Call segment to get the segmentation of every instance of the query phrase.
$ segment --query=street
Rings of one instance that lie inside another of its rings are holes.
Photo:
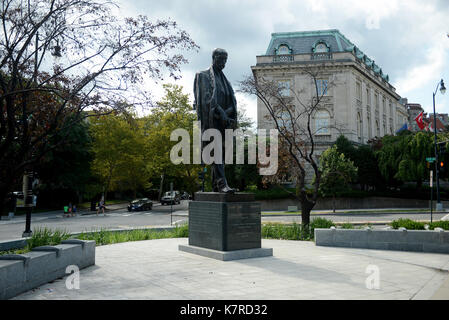
[[[123,204],[120,209],[108,211],[105,217],[101,213],[97,216],[94,212],[87,214],[78,214],[74,217],[63,217],[62,210],[60,213],[46,214],[33,214],[31,225],[32,230],[38,228],[46,227],[52,229],[58,229],[65,230],[69,232],[77,232],[90,231],[102,229],[121,229],[142,228],[165,227],[172,225],[185,223],[188,219],[188,200],[184,200],[178,205],[173,205],[173,214],[170,214],[171,210],[171,206],[165,206],[155,203],[151,211],[133,212],[128,212]],[[397,213],[392,213],[369,211],[358,213],[328,213],[312,212],[311,219],[318,217],[323,217],[338,223],[342,223],[346,222],[367,224],[368,223],[377,223],[376,227],[382,227],[389,222],[401,218],[407,218],[415,220],[430,220],[430,214],[425,212],[409,213],[411,212]],[[0,220],[0,240],[16,239],[21,238],[25,227],[25,216],[19,216],[11,220]],[[261,222],[276,222],[289,223],[293,222],[300,223],[301,219],[300,215],[264,215]],[[448,213],[434,213],[433,216],[434,221],[439,220]]]

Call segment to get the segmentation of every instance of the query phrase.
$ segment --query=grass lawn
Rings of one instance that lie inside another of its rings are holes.
[[[370,213],[395,213],[414,212],[418,213],[425,212],[429,212],[429,209],[379,209],[377,210],[347,210],[341,211],[341,210],[334,212],[338,214],[344,213],[342,214],[347,214]],[[301,211],[278,211],[274,212],[268,211],[266,212],[262,212],[262,215],[301,215]],[[318,214],[333,214],[332,210],[321,210],[319,211],[311,212],[311,215]]]

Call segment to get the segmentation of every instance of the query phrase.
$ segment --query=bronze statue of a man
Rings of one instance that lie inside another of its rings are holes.
[[[227,61],[228,53],[223,49],[216,48],[212,54],[212,65],[209,69],[197,73],[194,82],[194,95],[195,99],[194,106],[197,112],[198,120],[201,121],[201,133],[210,128],[216,129],[220,131],[222,138],[222,160],[221,164],[215,163],[212,164],[212,186],[214,192],[234,193],[234,189],[229,187],[225,176],[224,159],[224,145],[225,129],[236,129],[237,123],[237,105],[233,89],[230,83],[226,78],[222,71]]]

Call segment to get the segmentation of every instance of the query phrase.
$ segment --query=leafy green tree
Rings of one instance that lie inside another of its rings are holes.
[[[431,157],[434,153],[433,134],[424,132],[419,132],[415,134],[404,134],[396,136],[385,136],[382,140],[382,147],[378,152],[378,161],[381,172],[385,179],[390,182],[398,181],[402,182],[413,181],[417,183],[418,190],[422,185],[423,180],[427,179],[428,172],[426,164],[426,157]]]
[[[347,188],[348,184],[356,178],[357,174],[357,169],[352,161],[346,158],[343,153],[338,152],[337,148],[335,145],[323,152],[320,158],[320,162],[319,167],[322,174],[321,177],[320,191],[325,195],[332,195],[333,201],[333,212],[335,212],[335,197],[338,192]]]
[[[193,140],[193,122],[198,119],[190,104],[188,95],[183,93],[181,86],[170,84],[164,84],[165,95],[152,110],[151,114],[147,116],[142,120],[146,139],[145,146],[145,153],[147,160],[146,165],[146,169],[153,181],[160,181],[160,193],[163,191],[165,183],[174,182],[174,188],[178,189],[185,188],[192,194],[198,190],[198,172],[202,169],[200,165],[186,164],[183,163],[177,164],[172,163],[170,159],[170,152],[172,148],[179,141],[170,141],[170,136],[173,131],[179,128],[188,130],[190,138],[190,150],[192,150]]]
[[[106,200],[108,191],[121,190],[132,190],[135,198],[138,189],[147,183],[149,177],[146,170],[144,153],[145,147],[145,139],[143,131],[140,127],[134,116],[125,114],[111,114],[92,119],[90,128],[93,140],[92,147],[92,151],[94,155],[92,166],[93,173],[99,177],[102,183],[105,200]]]
[[[335,142],[338,152],[343,153],[345,157],[353,161],[358,170],[357,178],[355,182],[358,182],[363,190],[365,190],[369,187],[373,187],[377,189],[383,188],[384,184],[378,167],[376,155],[373,149],[370,145],[364,145],[356,147],[344,136],[342,134]]]
[[[93,158],[91,151],[91,138],[89,134],[88,123],[84,121],[80,122],[76,121],[74,125],[59,132],[49,140],[49,144],[56,144],[64,135],[66,143],[60,145],[48,152],[35,167],[40,183],[38,188],[40,205],[60,207],[63,203],[74,202],[72,203],[82,202],[84,197],[89,196],[88,186],[93,180],[90,169],[91,162]]]
[[[181,65],[188,62],[181,53],[186,50],[194,50],[199,48],[184,30],[179,29],[175,21],[162,18],[152,21],[146,16],[126,17],[119,15],[115,1],[77,0],[35,0],[31,1],[7,0],[0,7],[0,20],[2,25],[0,39],[1,54],[0,67],[0,216],[3,210],[8,193],[15,190],[25,172],[30,171],[50,149],[49,139],[59,132],[73,125],[73,120],[82,121],[85,109],[94,110],[98,115],[113,109],[120,110],[115,103],[125,95],[132,95],[136,104],[147,102],[151,87],[141,85],[144,79],[162,79],[165,74],[175,79],[179,78]],[[60,139],[57,144],[63,144],[65,139]],[[59,60],[53,57],[65,57]]]

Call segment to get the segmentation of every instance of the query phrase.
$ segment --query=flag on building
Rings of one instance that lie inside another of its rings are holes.
[[[420,130],[424,129],[425,126],[423,122],[423,111],[421,111],[417,116],[415,119],[415,120],[417,124],[420,129]]]
[[[408,130],[408,128],[407,123],[404,123],[404,124],[401,128],[396,131],[396,134],[404,130]]]

